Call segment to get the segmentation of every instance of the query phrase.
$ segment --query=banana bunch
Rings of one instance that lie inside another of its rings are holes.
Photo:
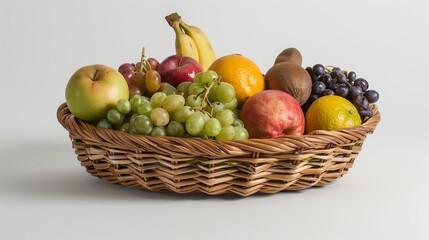
[[[216,56],[211,44],[204,32],[200,28],[193,26],[187,25],[177,13],[173,13],[165,17],[167,21],[174,31],[176,36],[175,42],[176,54],[191,57],[200,63],[204,71],[206,71],[212,63],[216,60]]]

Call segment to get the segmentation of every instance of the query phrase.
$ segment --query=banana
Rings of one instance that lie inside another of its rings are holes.
[[[184,56],[192,57],[194,59],[199,62],[199,55],[197,46],[195,42],[191,37],[184,33],[180,27],[179,23],[178,21],[174,21],[170,22],[169,20],[169,23],[173,29],[175,33],[176,37],[175,42],[176,54]]]
[[[198,51],[199,62],[204,70],[205,72],[216,59],[216,56],[211,44],[204,32],[199,28],[195,26],[193,26],[187,25],[180,17],[179,23],[184,32],[192,38],[196,44]]]

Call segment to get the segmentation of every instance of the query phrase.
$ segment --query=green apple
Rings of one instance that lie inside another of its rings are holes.
[[[66,87],[65,97],[68,107],[73,115],[82,120],[89,122],[97,122],[106,117],[107,113],[111,108],[115,108],[116,104],[119,99],[129,99],[129,90],[128,85],[124,77],[116,70],[107,66],[97,64],[99,65],[91,65],[80,68],[72,75]]]

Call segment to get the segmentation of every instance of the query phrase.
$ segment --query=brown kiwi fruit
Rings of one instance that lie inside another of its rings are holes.
[[[302,65],[302,56],[298,49],[294,48],[287,48],[279,54],[275,60],[275,64],[282,62],[292,62],[300,66]]]
[[[290,94],[302,105],[307,101],[310,96],[312,87],[312,83],[311,78],[308,72],[303,68],[299,65],[289,61],[278,63],[271,67],[267,72],[265,76],[266,83],[268,89],[275,89],[284,91]]]

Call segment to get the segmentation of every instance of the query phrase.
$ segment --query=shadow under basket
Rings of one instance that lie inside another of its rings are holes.
[[[334,131],[316,131],[310,134],[299,136],[283,136],[277,138],[221,141],[191,138],[169,137],[156,137],[141,135],[134,135],[115,130],[98,128],[74,117],[64,102],[57,110],[58,121],[69,133],[77,158],[91,175],[104,179],[111,183],[123,185],[132,188],[181,193],[201,192],[212,195],[231,193],[247,196],[258,192],[273,193],[289,190],[300,190],[316,186],[322,186],[332,182],[347,173],[352,166],[361,149],[366,136],[374,131],[381,118],[376,105],[372,105],[373,117],[365,120],[361,126]]]

